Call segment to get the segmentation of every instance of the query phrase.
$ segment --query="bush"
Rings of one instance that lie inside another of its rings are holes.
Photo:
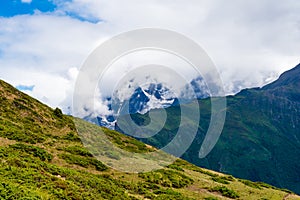
[[[100,161],[94,158],[89,158],[89,163],[94,166],[95,166],[96,170],[101,171],[103,171],[109,168],[107,167]]]
[[[60,157],[66,161],[67,163],[71,164],[75,164],[86,168],[90,166],[94,166],[98,171],[103,171],[107,169],[108,169],[102,162],[94,158],[88,158],[74,155],[70,154],[60,154],[59,157]]]
[[[87,167],[89,166],[89,162],[87,160],[80,157],[69,154],[60,154],[59,157],[63,159],[68,163],[71,164],[75,164],[83,167]]]
[[[64,150],[72,154],[77,155],[88,157],[93,157],[93,155],[86,149],[80,146],[70,146],[64,149]]]
[[[183,172],[184,171],[180,166],[173,163],[173,164],[167,166],[168,168],[177,170],[178,171],[182,171]]]
[[[168,170],[158,170],[156,171],[144,173],[140,173],[139,176],[140,177],[146,180],[147,182],[161,185],[165,187],[169,187],[180,188],[184,187],[194,182],[193,181],[190,177],[176,171]]]
[[[27,130],[23,130],[12,128],[7,128],[6,130],[0,133],[0,136],[11,140],[15,140],[20,142],[24,142],[32,144],[41,143],[45,141],[45,138],[40,134],[42,133],[37,133]]]
[[[13,149],[17,150],[33,155],[34,157],[38,157],[40,160],[45,161],[51,161],[53,157],[52,155],[45,151],[45,150],[35,146],[27,145],[19,143],[8,146],[11,147]]]
[[[259,186],[267,188],[276,189],[277,189],[277,188],[273,186],[263,182],[254,182]]]
[[[211,179],[216,182],[224,184],[229,184],[229,182],[222,177],[218,176],[219,177],[212,177]]]
[[[229,176],[220,176],[215,174],[211,179],[216,182],[224,184],[229,184],[229,181],[234,181],[234,179],[231,175]]]
[[[279,190],[290,194],[293,194],[293,192],[289,190],[284,188],[280,188]]]
[[[34,193],[36,192],[33,191],[29,191],[31,190],[21,188],[18,186],[14,186],[10,184],[6,183],[0,183],[0,199],[19,199],[26,200],[24,199],[37,200],[42,199],[41,197]]]
[[[211,192],[220,192],[223,196],[236,199],[236,198],[240,197],[239,196],[236,192],[232,190],[227,188],[228,187],[222,186],[218,186],[214,187],[208,190]]]
[[[77,142],[80,142],[81,140],[77,135],[77,134],[72,133],[74,132],[70,132],[66,135],[62,137],[64,138],[61,139]]]
[[[192,168],[193,171],[199,172],[203,174],[205,174],[212,177],[217,177],[218,175],[214,173],[208,171],[200,168],[198,167]]]
[[[248,186],[253,188],[260,189],[261,189],[260,185],[257,183],[247,180],[240,179],[239,181]]]
[[[59,108],[55,108],[55,110],[53,112],[56,117],[61,118],[63,117],[63,113],[62,112]]]

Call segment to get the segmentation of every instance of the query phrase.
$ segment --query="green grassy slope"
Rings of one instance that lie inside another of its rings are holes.
[[[142,173],[128,173],[120,172],[108,167],[96,159],[83,146],[74,126],[73,118],[62,114],[58,108],[54,110],[46,106],[17,90],[8,84],[0,80],[0,199],[179,199],[289,199],[300,199],[299,196],[263,183],[255,183],[250,181],[238,179],[231,176],[200,168],[180,159],[163,169],[155,171]],[[131,138],[114,131],[103,129],[105,133],[115,145],[128,151],[141,152],[155,151],[155,149]],[[101,128],[77,119],[83,127],[91,127],[96,130]]]
[[[263,181],[278,187],[287,188],[300,194],[300,128],[300,64],[298,66],[282,74],[278,80],[262,88],[245,89],[236,95],[227,97],[227,111],[225,124],[220,139],[214,148],[205,159],[199,159],[198,153],[210,121],[210,99],[199,100],[201,117],[198,132],[193,143],[182,158],[196,165],[254,181]],[[178,129],[180,112],[179,107],[171,107],[166,110],[169,116],[173,117],[165,126],[161,132],[152,138],[141,140],[151,145],[159,147],[164,146],[166,142],[172,139]],[[138,116],[132,116],[137,121],[144,121],[144,119]]]

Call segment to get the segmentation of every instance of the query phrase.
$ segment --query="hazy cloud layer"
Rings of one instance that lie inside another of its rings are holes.
[[[66,108],[71,105],[71,97],[73,85],[80,67],[90,52],[105,40],[116,34],[138,28],[151,27],[170,29],[186,35],[202,46],[215,63],[221,75],[227,93],[232,93],[246,87],[260,86],[274,79],[282,72],[293,67],[300,62],[300,1],[296,0],[277,1],[269,0],[240,1],[236,0],[227,1],[195,0],[188,1],[178,0],[157,0],[147,1],[133,0],[129,1],[113,0],[78,0],[68,1],[54,0],[56,11],[43,13],[38,10],[32,15],[19,15],[8,18],[0,17],[0,60],[1,78],[15,85],[36,86],[27,92],[53,107],[58,106]],[[33,2],[25,0],[29,4]]]

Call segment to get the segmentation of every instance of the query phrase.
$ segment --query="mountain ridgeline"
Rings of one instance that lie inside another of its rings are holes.
[[[299,157],[300,153],[300,63],[298,66],[284,73],[275,81],[261,88],[245,89],[233,96],[227,96],[227,107],[225,124],[221,136],[213,150],[203,160],[198,157],[200,148],[209,126],[211,113],[210,109],[211,105],[211,98],[199,99],[200,111],[201,115],[198,132],[192,144],[182,158],[196,165],[224,173],[232,174],[237,177],[244,178],[254,181],[263,181],[276,186],[290,189],[295,192],[300,193],[300,161]],[[173,106],[166,109],[168,118],[164,127],[158,134],[150,138],[140,140],[155,147],[160,148],[169,143],[175,135],[180,125],[180,106]],[[139,124],[149,124],[148,115],[135,114],[130,117]],[[116,124],[116,130],[121,131]]]
[[[0,199],[86,199],[126,199],[183,200],[204,199],[208,200],[223,199],[267,199],[278,200],[285,199],[289,200],[300,199],[300,197],[285,189],[279,189],[266,183],[249,181],[198,167],[180,159],[162,169],[148,172],[132,173],[127,173],[110,168],[84,147],[81,135],[78,134],[77,129],[88,130],[95,132],[101,130],[114,145],[126,151],[141,153],[157,151],[156,149],[123,134],[62,114],[60,109],[52,109],[27,95],[19,91],[10,85],[0,80]],[[105,150],[98,153],[112,160],[119,160],[123,159],[117,152]],[[74,122],[76,121],[76,128]]]

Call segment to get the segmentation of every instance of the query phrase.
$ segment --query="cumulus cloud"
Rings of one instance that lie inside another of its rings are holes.
[[[71,1],[53,0],[58,5],[54,12],[43,13],[37,12],[33,15],[21,15],[8,18],[0,18],[0,58],[1,78],[15,85],[35,85],[32,91],[28,91],[31,95],[52,106],[61,106],[67,109],[71,104],[72,89],[79,69],[89,53],[106,39],[116,34],[138,28],[151,27],[170,29],[186,35],[202,46],[215,63],[223,80],[225,89],[228,94],[236,92],[242,88],[260,86],[275,79],[282,72],[293,67],[300,62],[300,1],[296,0],[281,1],[277,0],[264,0],[244,1],[234,0],[228,1],[192,0],[188,2],[180,0],[162,0],[145,1],[135,0],[129,1],[113,0],[109,1],[103,0],[75,0]],[[75,18],[70,15],[81,16]],[[81,17],[90,20],[81,20]]]
[[[98,44],[105,33],[91,24],[73,19],[67,16],[62,16],[37,14],[35,15],[23,15],[10,18],[0,18],[1,35],[0,40],[0,62],[1,74],[0,78],[5,80],[14,85],[35,85],[32,91],[26,92],[53,107],[60,106],[66,108],[71,105],[71,91],[70,87],[73,85],[80,67],[86,57]]]
[[[33,1],[31,0],[21,0],[22,3],[31,3]]]

